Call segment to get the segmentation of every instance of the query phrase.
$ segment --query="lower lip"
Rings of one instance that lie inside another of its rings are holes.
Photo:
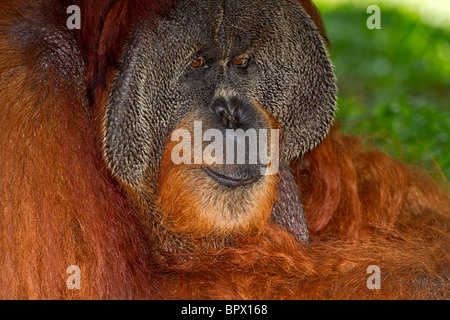
[[[244,186],[252,184],[258,180],[260,179],[261,175],[257,175],[257,176],[245,179],[239,179],[231,178],[222,174],[219,173],[212,170],[208,167],[204,167],[203,169],[209,176],[213,178],[217,181],[227,186],[232,187]]]

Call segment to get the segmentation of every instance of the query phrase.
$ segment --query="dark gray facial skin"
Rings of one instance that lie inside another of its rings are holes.
[[[185,114],[196,111],[206,123],[215,126],[211,106],[221,91],[229,91],[245,106],[249,115],[254,115],[257,119],[251,123],[251,127],[263,127],[267,126],[255,110],[251,102],[255,101],[278,120],[283,132],[282,155],[287,159],[299,157],[322,141],[333,120],[336,92],[334,75],[323,44],[313,23],[295,1],[251,0],[186,0],[179,3],[168,19],[157,19],[156,26],[137,25],[123,53],[122,62],[113,86],[108,103],[105,121],[105,136],[104,143],[106,159],[114,175],[121,180],[135,187],[156,181],[161,157],[165,142]],[[206,67],[193,70],[189,68],[189,63],[196,57],[205,57]],[[244,55],[250,59],[247,68],[238,68],[231,63],[233,59]]]
[[[156,18],[155,24],[137,23],[124,50],[119,68],[108,101],[104,125],[104,147],[106,160],[111,171],[116,178],[140,191],[155,193],[164,146],[173,130],[185,119],[202,120],[203,130],[214,128],[223,131],[227,128],[272,129],[267,113],[278,122],[281,130],[281,158],[284,163],[280,168],[278,195],[285,203],[273,207],[272,220],[289,229],[304,243],[308,238],[306,223],[297,190],[286,161],[299,157],[313,148],[324,139],[333,120],[336,96],[335,78],[323,43],[314,24],[295,1],[281,0],[182,0],[167,18]],[[249,181],[249,189],[259,178],[254,175],[260,168],[260,164],[252,165],[209,167],[202,174],[219,183],[223,182],[217,175]],[[189,63],[198,58],[204,59],[204,66],[193,68]],[[248,59],[243,67],[232,62],[241,56]]]

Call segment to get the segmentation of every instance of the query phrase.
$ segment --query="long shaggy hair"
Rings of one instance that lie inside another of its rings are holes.
[[[104,104],[119,56],[132,22],[154,14],[163,14],[175,1],[130,0],[88,1],[16,1],[5,0],[0,3],[0,166],[0,299],[135,299],[139,298],[252,299],[449,299],[449,237],[450,201],[447,188],[440,186],[424,172],[415,170],[376,150],[366,150],[358,138],[343,135],[335,127],[321,145],[290,165],[300,193],[312,241],[307,245],[297,242],[292,235],[273,223],[268,223],[261,233],[242,238],[219,249],[203,246],[201,242],[180,253],[173,246],[184,246],[182,239],[171,241],[158,236],[158,226],[141,214],[136,203],[110,175],[102,158],[100,134]],[[74,3],[80,6],[84,25],[82,29],[69,32],[66,27],[66,8]],[[68,290],[66,269],[75,264],[82,270],[82,285],[80,290]],[[381,269],[381,289],[369,290],[367,268],[374,265]],[[304,9],[323,31],[317,10],[309,0],[301,0]]]

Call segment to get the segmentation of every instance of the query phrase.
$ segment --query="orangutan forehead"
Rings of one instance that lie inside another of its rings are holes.
[[[253,46],[262,45],[270,39],[277,40],[284,35],[290,34],[290,26],[305,23],[309,18],[295,1],[251,0],[242,1],[234,0],[182,0],[174,10],[173,15],[176,26],[183,32],[199,38],[204,43],[221,48],[222,52],[234,49],[244,50]]]

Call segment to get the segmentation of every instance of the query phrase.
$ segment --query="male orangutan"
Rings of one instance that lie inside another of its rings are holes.
[[[335,78],[326,50],[324,29],[316,7],[308,0],[160,0],[1,0],[0,9],[0,298],[17,299],[218,299],[449,299],[449,238],[450,202],[448,193],[427,176],[377,151],[365,151],[358,139],[340,134],[332,125],[336,98]],[[267,150],[268,159],[245,157],[242,162],[219,161],[238,149],[248,155],[255,145]],[[67,7],[75,5],[81,9],[81,29],[68,29]],[[81,273],[79,289],[68,286],[68,266],[78,266]],[[253,144],[246,143],[250,138],[224,140],[229,131],[258,132]],[[375,288],[367,283],[372,265],[380,269],[380,282]],[[201,136],[203,140],[191,143],[186,136]],[[210,146],[226,145],[222,152]],[[173,161],[176,156],[187,161]]]

